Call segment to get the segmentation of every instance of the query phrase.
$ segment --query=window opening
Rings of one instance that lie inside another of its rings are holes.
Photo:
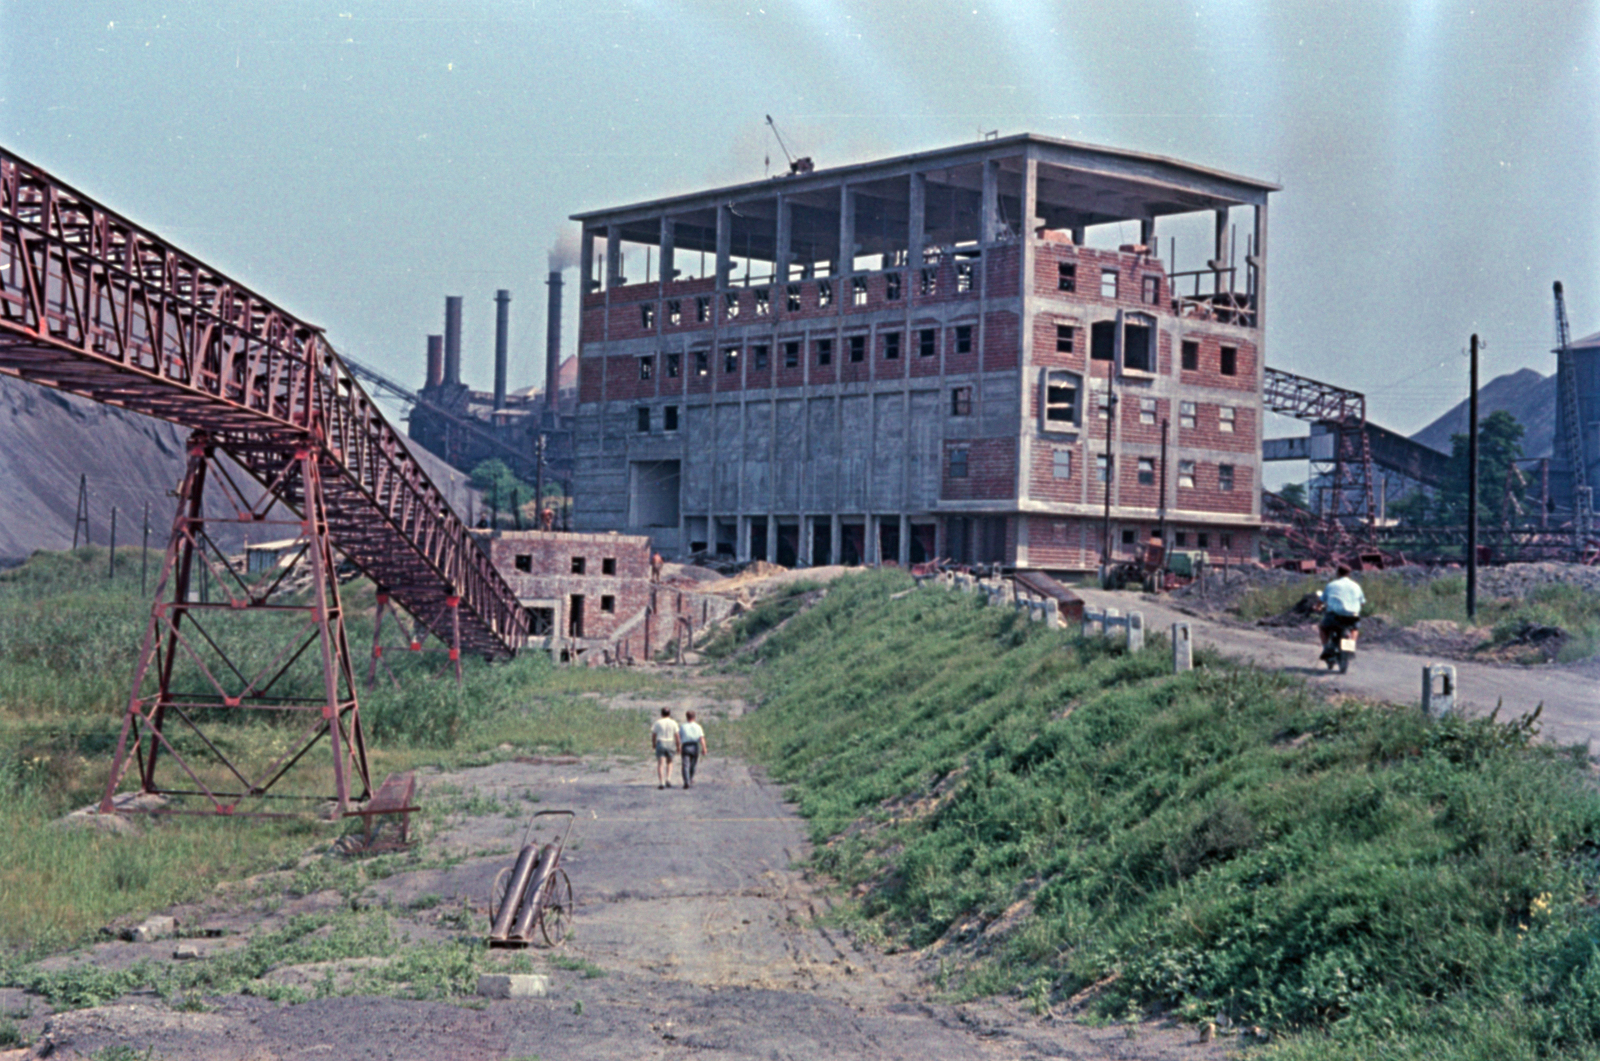
[[[1180,405],[1179,426],[1183,429],[1195,429],[1197,421],[1197,407],[1194,401],[1182,401]]]
[[[1113,361],[1115,354],[1115,321],[1099,321],[1091,324],[1091,348],[1090,355],[1092,360]]]
[[[753,362],[753,366],[754,370],[763,372],[768,370],[769,364],[769,346],[764,344],[752,346]]]
[[[1221,532],[1219,535],[1219,545],[1222,550],[1231,550],[1233,546],[1233,537],[1231,532]]]
[[[755,314],[758,316],[765,316],[770,315],[770,289],[766,288],[757,288],[755,291]]]
[[[1199,342],[1192,340],[1184,340],[1181,345],[1181,369],[1188,371],[1197,371],[1199,366]]]
[[[517,571],[531,573],[532,569],[532,558],[531,554],[517,554],[514,558],[514,566]]]
[[[832,304],[833,298],[833,289],[831,280],[820,280],[817,286],[819,307],[826,307]]]
[[[1195,460],[1180,460],[1178,464],[1178,486],[1182,488],[1195,488]]]
[[[1108,299],[1116,299],[1118,295],[1118,270],[1112,269],[1101,269],[1100,290],[1101,297]]]
[[[1220,349],[1220,374],[1230,376],[1236,375],[1237,367],[1237,348],[1223,345]]]
[[[710,301],[708,297],[702,296],[696,298],[696,321],[703,324],[709,320],[710,312]]]
[[[1218,427],[1220,433],[1234,433],[1236,421],[1236,411],[1234,407],[1220,407]]]
[[[1127,370],[1147,372],[1154,372],[1154,362],[1152,346],[1153,331],[1149,325],[1135,320],[1125,320],[1123,342],[1123,368]]]
[[[1235,466],[1230,464],[1218,464],[1218,482],[1219,490],[1225,492],[1233,492],[1235,482]]]
[[[613,557],[604,557],[602,560],[601,574],[607,576],[616,576],[616,559]]]
[[[668,353],[666,356],[665,373],[668,378],[678,378],[681,373],[681,355],[677,353]]]
[[[583,639],[585,635],[583,618],[584,602],[584,596],[580,594],[572,594],[569,600],[568,629],[568,637],[575,639]]]
[[[641,324],[641,328],[648,329],[654,328],[656,308],[654,304],[647,303],[640,306]]]
[[[724,349],[723,353],[724,359],[724,368],[725,374],[733,374],[738,372],[738,360],[740,351],[738,347],[729,347]]]
[[[919,333],[919,356],[926,358],[936,356],[937,350],[937,329],[921,329]]]
[[[864,361],[866,335],[854,335],[849,337],[849,357],[852,364]]]
[[[1157,399],[1150,397],[1141,397],[1139,404],[1139,416],[1141,424],[1152,425],[1156,424],[1157,408]]]
[[[602,613],[613,614],[615,611],[615,597],[611,595],[602,595],[600,602],[600,610]]]
[[[667,318],[670,325],[676,326],[682,324],[681,300],[669,300],[667,303]]]
[[[970,354],[973,349],[972,325],[958,325],[955,329],[955,352],[959,354]]]
[[[570,568],[570,573],[582,576],[585,572],[585,558],[580,556],[571,557]]]
[[[1075,326],[1058,324],[1055,328],[1056,335],[1055,346],[1056,352],[1065,353],[1073,353],[1075,336]]]
[[[648,355],[639,358],[639,379],[642,381],[649,381],[652,377],[654,364],[654,360],[653,356]]]
[[[899,359],[900,354],[900,347],[901,333],[897,332],[884,333],[884,359],[889,360]]]
[[[951,415],[959,417],[971,416],[972,407],[972,386],[959,386],[951,389]]]
[[[1128,546],[1135,545],[1136,530],[1132,528],[1123,528],[1120,533],[1121,537],[1121,544]]]
[[[820,366],[827,366],[831,364],[832,352],[833,343],[831,339],[818,339],[816,343],[817,364]]]
[[[901,293],[902,274],[896,272],[885,274],[885,294],[886,300],[894,301],[900,299]]]
[[[1095,458],[1096,466],[1096,481],[1100,483],[1108,483],[1108,467],[1110,460],[1106,454],[1097,454]]]
[[[1209,532],[1201,531],[1196,533],[1196,544],[1199,549],[1207,549],[1209,546]]]
[[[801,351],[801,343],[797,341],[788,341],[783,344],[784,350],[784,367],[790,369],[799,367]]]
[[[956,294],[973,292],[974,276],[974,271],[972,262],[957,262],[956,267]]]
[[[1053,478],[1057,480],[1070,480],[1072,472],[1072,451],[1065,449],[1054,449],[1052,457],[1052,470]]]
[[[1151,305],[1159,305],[1161,281],[1159,276],[1145,276],[1142,281],[1143,287],[1143,303]]]
[[[1139,457],[1137,461],[1137,484],[1146,486],[1155,485],[1156,477],[1156,462],[1154,457]]]
[[[650,409],[647,407],[638,407],[636,410],[636,425],[638,433],[648,433],[650,430],[651,422]]]
[[[920,294],[924,296],[932,296],[937,294],[937,279],[938,271],[936,267],[920,269]]]
[[[1076,292],[1076,264],[1071,262],[1059,262],[1058,267],[1058,290],[1065,292]]]
[[[852,279],[852,304],[858,307],[868,305],[868,282],[866,277],[859,276]]]
[[[1183,548],[1187,546],[1188,540],[1188,533],[1185,531],[1176,531],[1174,535],[1174,545],[1178,548]]]
[[[801,309],[801,288],[797,285],[787,285],[786,292],[786,308],[788,312],[799,312]]]
[[[725,294],[725,315],[727,319],[731,320],[739,318],[741,308],[739,296],[739,293],[735,291],[730,291]]]
[[[1081,378],[1075,373],[1059,370],[1048,370],[1045,375],[1045,419],[1048,424],[1076,424],[1080,423],[1079,401]]]
[[[678,428],[678,406],[667,406],[663,408],[663,429],[667,431],[676,431]]]
[[[954,448],[949,451],[949,477],[954,478],[967,478],[969,471],[969,450],[965,448]]]
[[[699,350],[694,352],[695,364],[695,374],[700,377],[704,377],[708,375],[709,371],[709,351],[705,350]]]

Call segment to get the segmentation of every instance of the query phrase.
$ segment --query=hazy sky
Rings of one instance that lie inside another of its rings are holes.
[[[758,3],[530,0],[202,0],[0,0],[0,142],[326,329],[338,349],[419,386],[427,333],[441,331],[445,294],[466,295],[464,374],[480,389],[491,385],[494,289],[513,290],[513,388],[540,382],[546,253],[570,213],[764,176],[766,156],[781,157],[762,119],[772,113],[791,148],[823,167],[975,140],[981,131],[1037,133],[1167,155],[1283,184],[1271,202],[1268,363],[1369,392],[1373,419],[1409,433],[1465,394],[1467,335],[1484,336],[1486,377],[1526,366],[1553,372],[1550,281],[1564,280],[1576,334],[1600,330],[1600,6],[1581,0],[1506,0],[1498,3],[1205,0],[1199,3],[762,0]]]

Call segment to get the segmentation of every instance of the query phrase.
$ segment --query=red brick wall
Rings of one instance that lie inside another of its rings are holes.
[[[1091,305],[1097,305],[1155,314],[1170,306],[1171,295],[1162,263],[1154,256],[1078,247],[1068,244],[1036,242],[1033,290],[1035,295],[1069,299]],[[1076,292],[1070,293],[1058,290],[1059,264],[1064,261],[1077,263]],[[1101,271],[1108,267],[1119,272],[1117,297],[1113,300],[1101,297]],[[1150,304],[1143,301],[1143,281],[1146,276],[1159,277],[1161,285],[1157,304]]]
[[[596,402],[602,400],[603,388],[603,377],[606,359],[596,356],[582,356],[579,361],[579,402]]]
[[[1097,567],[1099,559],[1100,527],[1092,521],[1067,518],[1055,518],[1035,515],[1028,517],[1028,566],[1034,568],[1069,569],[1085,569]]]
[[[1259,367],[1255,343],[1236,340],[1230,337],[1202,334],[1190,329],[1183,338],[1199,343],[1199,368],[1195,371],[1180,371],[1180,377],[1183,384],[1236,389],[1254,393],[1259,387]],[[1231,376],[1222,375],[1220,371],[1220,351],[1222,346],[1233,346],[1237,349],[1236,374]]]
[[[997,500],[1016,497],[1016,441],[1013,437],[946,441],[943,461],[941,498],[948,500]],[[950,474],[950,450],[965,448],[968,452],[968,475],[964,478],[953,478]]]
[[[978,370],[980,343],[980,330],[978,318],[974,317],[965,319],[956,319],[944,332],[943,340],[946,344],[946,370],[948,374],[970,373]],[[957,345],[956,330],[963,325],[971,328],[971,350],[965,354],[957,353]]]
[[[1018,314],[1003,311],[989,313],[985,319],[983,342],[983,366],[985,371],[1012,369],[1017,367],[1020,354],[1020,323]]]
[[[1030,462],[1030,497],[1037,500],[1060,502],[1078,502],[1083,495],[1086,450],[1081,443],[1052,444],[1040,440],[1032,444]],[[1054,451],[1064,449],[1072,453],[1071,479],[1054,478]],[[1092,473],[1092,457],[1086,471]]]
[[[1022,249],[1018,243],[991,247],[984,255],[985,266],[988,270],[986,296],[990,298],[1001,298],[1014,297],[1019,293]]]
[[[1219,431],[1221,404],[1196,401],[1196,427],[1192,429],[1179,429],[1176,413],[1173,420],[1176,438],[1186,447],[1228,450],[1241,454],[1241,459],[1247,459],[1257,448],[1256,409],[1243,405],[1235,406],[1235,430],[1231,433]]]
[[[907,333],[906,341],[908,345],[902,356],[907,359],[909,372],[914,377],[938,376],[940,369],[940,351],[945,335],[937,320],[923,318],[915,320]],[[935,334],[934,356],[924,357],[920,354],[921,345],[920,332],[925,329],[932,329]]]
[[[1234,490],[1225,492],[1219,488],[1218,462],[1196,459],[1195,488],[1178,487],[1175,492],[1177,508],[1194,511],[1202,511],[1248,515],[1252,509],[1253,492],[1256,488],[1251,465],[1242,460],[1234,466]]]

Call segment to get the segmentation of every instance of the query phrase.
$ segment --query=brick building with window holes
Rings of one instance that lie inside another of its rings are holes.
[[[576,526],[644,534],[669,558],[699,551],[792,564],[915,562],[935,556],[1053,570],[1092,570],[1101,558],[1105,493],[1109,489],[1112,558],[1132,556],[1164,522],[1169,546],[1206,549],[1214,560],[1254,558],[1258,538],[1267,198],[1278,186],[1164,158],[1026,134],[575,215],[581,225],[583,289],[576,444]]]

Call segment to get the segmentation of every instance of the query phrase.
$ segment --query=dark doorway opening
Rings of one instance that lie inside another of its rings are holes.
[[[750,522],[750,558],[760,560],[766,560],[768,553],[768,519],[759,517],[753,517]]]
[[[912,524],[909,547],[909,561],[914,564],[925,563],[935,559],[936,541],[936,524]]]
[[[570,596],[568,622],[568,637],[581,640],[584,636],[584,596],[580,594],[574,594]]]
[[[813,524],[812,531],[812,566],[826,566],[833,564],[831,526],[828,522],[818,521]]]
[[[898,519],[890,521],[883,521],[879,523],[879,544],[878,558],[881,563],[890,564],[898,564],[900,547],[900,531]]]
[[[846,566],[861,565],[865,547],[865,526],[861,524],[841,524],[839,562]]]
[[[798,561],[799,551],[799,536],[800,529],[798,525],[783,525],[778,525],[776,560],[778,564],[788,567],[794,567]]]

